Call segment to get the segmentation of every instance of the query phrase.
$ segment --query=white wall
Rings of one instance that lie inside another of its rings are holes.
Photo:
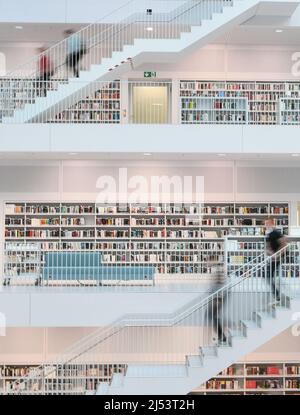
[[[125,78],[142,78],[144,70],[157,71],[157,78],[168,79],[183,79],[236,80],[292,80],[296,79],[292,72],[292,67],[294,63],[292,59],[294,53],[300,51],[300,38],[299,40],[299,47],[295,46],[291,47],[254,45],[220,45],[210,45],[189,54],[182,59],[178,59],[176,62],[143,64],[135,67],[133,72],[128,74]]]
[[[45,288],[38,292],[27,289],[18,291],[6,289],[0,292],[0,310],[6,317],[6,327],[99,327],[109,325],[126,314],[160,313],[171,313],[198,297],[204,295],[198,290],[192,289],[188,292],[173,291],[167,292],[163,289],[153,290],[140,288],[136,290],[117,289],[113,290],[66,289]]]
[[[0,364],[7,363],[14,364],[37,364],[55,357],[55,355],[63,351],[76,341],[97,329],[95,328],[74,328],[8,328],[6,337],[0,337]],[[251,362],[270,361],[300,361],[300,337],[294,337],[291,332],[291,328],[280,334],[252,353],[240,360]]]
[[[206,201],[255,201],[272,201],[289,202],[295,207],[291,209],[291,225],[297,225],[297,203],[300,199],[299,179],[300,175],[300,160],[282,161],[190,161],[134,161],[130,160],[114,161],[30,161],[0,161],[0,204],[1,208],[0,219],[1,237],[4,237],[4,201],[95,201],[99,191],[96,185],[98,178],[107,175],[112,176],[119,184],[119,167],[127,168],[128,180],[134,176],[144,176],[148,185],[152,175],[169,177],[178,176],[182,178],[186,176],[191,176],[195,184],[196,176],[204,176],[204,196]]]
[[[277,155],[289,155],[300,152],[300,142],[298,138],[298,126],[242,125],[180,125],[177,117],[173,124],[167,125],[151,124],[147,125],[137,124],[27,124],[0,124],[0,154],[4,155],[15,152],[17,158],[23,153],[40,153],[57,154],[80,153],[83,160],[86,154],[94,154],[105,153],[113,156],[122,155],[122,159],[127,154],[141,154],[147,152],[162,154],[217,154],[221,153],[241,155],[246,157],[250,154]]]
[[[299,47],[289,47],[249,45],[242,46],[234,45],[210,45],[186,56],[182,59],[178,58],[178,62],[164,63],[153,63],[135,67],[135,70],[125,75],[123,78],[143,78],[143,70],[152,70],[157,72],[157,78],[168,79],[213,79],[252,80],[283,80],[294,79],[292,72],[292,55],[296,52],[300,52],[300,38],[299,40]],[[33,56],[37,54],[37,48],[41,46],[41,42],[38,38],[35,43],[2,43],[0,38],[0,52],[5,53],[7,62],[7,72],[11,71],[18,66],[26,62]]]

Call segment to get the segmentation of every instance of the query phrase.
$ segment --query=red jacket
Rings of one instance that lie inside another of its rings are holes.
[[[38,69],[41,74],[46,73],[51,73],[52,71],[52,65],[50,59],[44,54],[40,56],[38,64]]]

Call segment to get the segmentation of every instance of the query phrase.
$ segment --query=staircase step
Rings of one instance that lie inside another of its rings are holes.
[[[255,321],[251,320],[243,320],[241,323],[248,329],[258,329],[259,327],[257,323]]]
[[[270,312],[264,311],[266,312],[253,312],[256,314],[262,319],[260,320],[272,320],[276,317]]]
[[[217,346],[204,346],[200,348],[200,355],[202,355],[206,358],[213,358],[217,357],[218,353],[217,348]]]
[[[245,338],[244,333],[242,328],[239,328],[235,329],[229,329],[228,331],[231,337],[234,338]]]
[[[201,367],[203,366],[203,362],[201,356],[199,355],[193,355],[191,356],[187,356],[187,362],[190,367]]]

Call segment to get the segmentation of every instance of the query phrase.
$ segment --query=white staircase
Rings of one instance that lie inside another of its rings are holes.
[[[100,329],[79,341],[53,362],[42,365],[35,373],[20,379],[12,385],[11,394],[30,394],[42,385],[42,394],[48,377],[59,379],[58,386],[52,384],[51,394],[77,393],[86,394],[84,379],[75,380],[73,385],[64,373],[64,367],[84,366],[87,362],[102,363],[110,365],[120,365],[126,369],[113,371],[111,381],[100,383],[95,393],[109,395],[130,394],[134,395],[145,394],[187,394],[197,387],[292,325],[294,313],[298,312],[300,305],[300,252],[298,247],[287,246],[277,253],[245,271],[243,275],[203,299],[197,299],[186,305],[172,315],[126,315],[111,326]],[[62,386],[65,376],[68,386],[66,392]],[[270,280],[274,285],[268,283],[270,275],[275,275]]]
[[[121,374],[114,375],[111,383],[103,383],[95,393],[101,395],[179,395],[187,394],[234,363],[288,328],[293,324],[292,316],[299,311],[300,303],[300,298],[296,300],[292,300],[289,308],[281,307],[276,309],[276,315],[261,313],[254,314],[254,319],[243,321],[243,334],[232,336],[231,342],[231,346],[227,345],[223,346],[199,347],[199,355],[187,356],[186,364],[178,365],[129,365],[125,376]],[[115,375],[119,380],[115,382]]]
[[[67,45],[66,40],[43,53],[54,62],[59,69],[56,82],[46,82],[47,95],[43,97],[38,97],[39,84],[35,82],[38,75],[35,68],[41,56],[36,58],[26,66],[11,74],[7,79],[7,88],[2,93],[0,108],[9,108],[10,112],[2,117],[2,123],[15,123],[46,122],[62,111],[98,89],[97,82],[113,80],[130,70],[132,61],[136,64],[154,61],[159,62],[161,56],[174,55],[181,57],[195,48],[201,47],[232,27],[241,24],[255,15],[259,5],[264,4],[264,13],[272,15],[278,6],[279,13],[284,13],[285,7],[291,15],[300,2],[295,0],[192,0],[184,1],[180,7],[168,12],[157,12],[157,3],[168,3],[167,0],[139,0],[129,2],[124,11],[130,7],[134,11],[131,16],[110,25],[104,29],[98,22],[80,31],[80,35],[85,41],[88,46],[88,53],[85,58],[86,70],[81,71],[79,78],[73,78],[65,79],[65,60]],[[18,99],[18,109],[10,97],[22,97],[22,91],[15,87],[14,80],[25,76],[26,81],[21,88],[26,88],[34,83],[32,99],[22,102],[22,98]],[[142,12],[135,12],[141,9],[141,3],[145,4]],[[11,91],[13,87],[17,89],[12,95]],[[120,8],[117,14],[118,18],[120,14]],[[111,19],[115,18],[112,13]]]

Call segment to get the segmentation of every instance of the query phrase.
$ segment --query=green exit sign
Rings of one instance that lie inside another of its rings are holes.
[[[149,71],[145,71],[147,72],[144,72],[144,78],[155,78],[156,76],[156,72]]]

